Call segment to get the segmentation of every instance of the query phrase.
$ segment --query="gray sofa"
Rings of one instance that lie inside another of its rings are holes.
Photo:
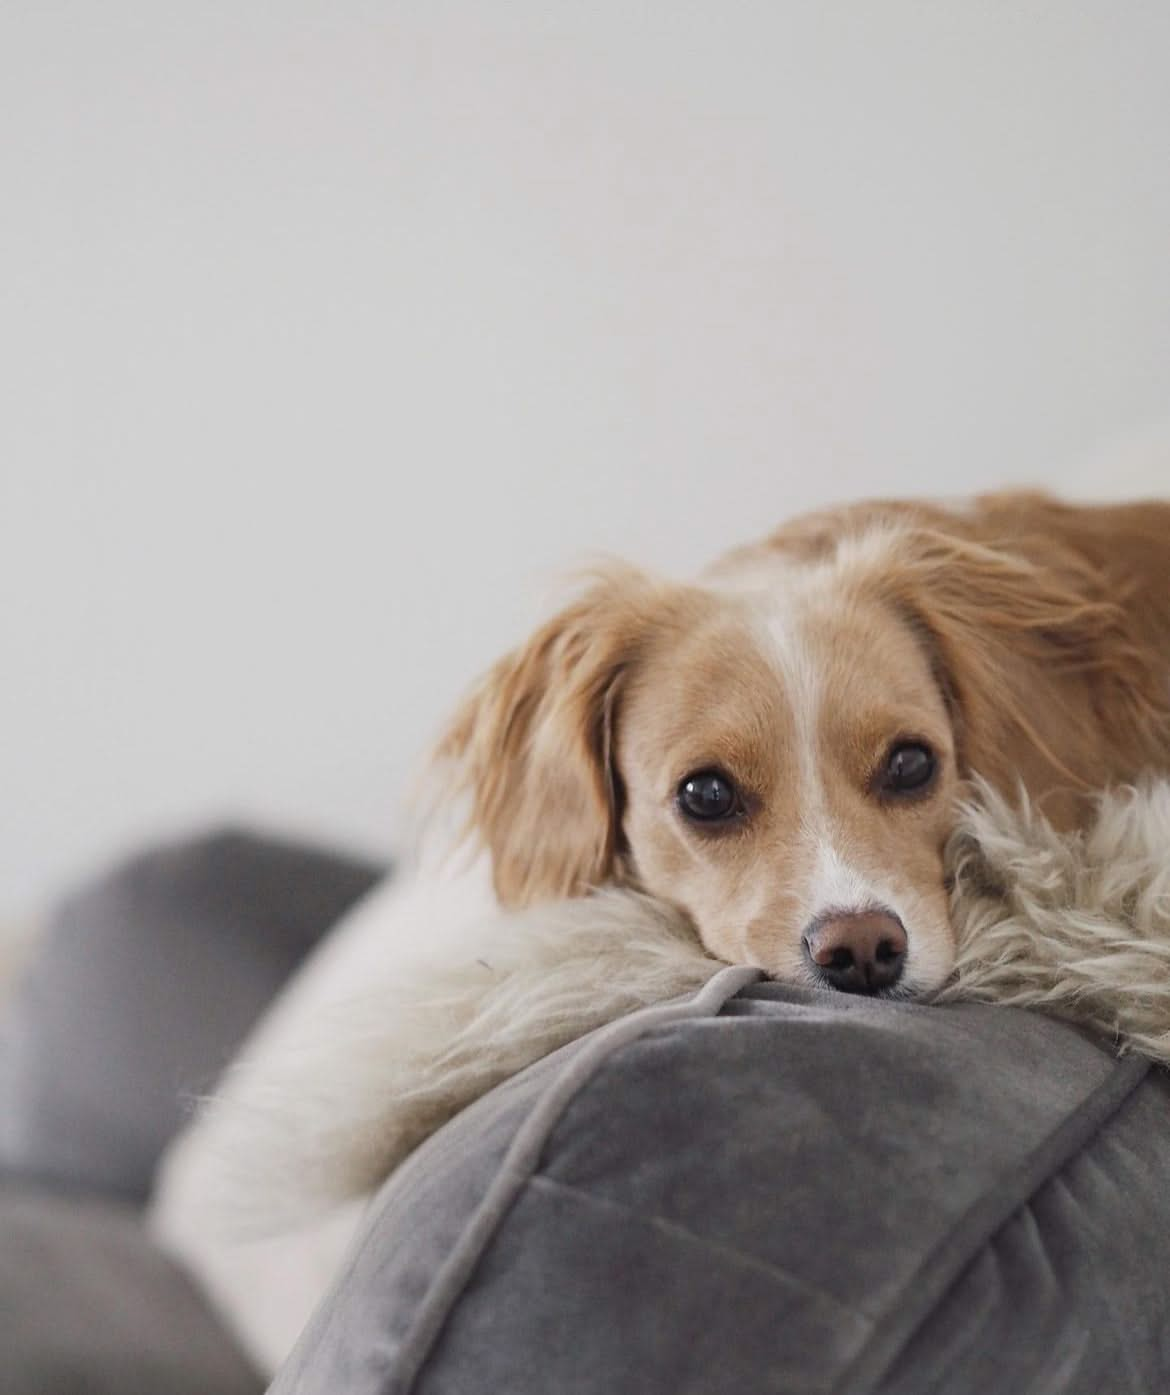
[[[1153,1395],[1170,1389],[1170,1085],[1164,1075],[1038,1015],[972,1006],[933,1008],[785,989],[730,968],[689,1001],[648,1009],[550,1057],[466,1111],[420,1149],[383,1189],[337,1281],[271,1389],[278,1395],[733,1395],[823,1391],[885,1395]],[[267,995],[329,921],[376,878],[378,869],[317,854],[258,841],[235,838],[230,858],[206,842],[145,857],[74,898],[30,984],[52,978],[53,958],[85,939],[97,974],[102,930],[115,947],[152,939],[145,961],[114,976],[133,979],[132,1001],[152,997],[156,975],[169,983],[139,1041],[122,1020],[113,1057],[87,1061],[66,1095],[50,1104],[83,1049],[69,1032],[94,1031],[115,994],[67,1022],[65,990],[20,995],[0,1058],[0,1104],[19,1099],[18,1129],[5,1122],[0,1234],[0,1392],[249,1392],[260,1385],[184,1278],[150,1249],[133,1214],[183,1091],[208,1084]],[[220,1042],[179,1019],[208,1006],[244,943],[265,967],[249,990],[211,1012]],[[58,1003],[39,1083],[16,1085],[47,1002]],[[154,1113],[133,1125],[109,1072],[112,1059]],[[162,1022],[170,1042],[160,1063],[153,1030]],[[105,1200],[119,1174],[128,1200]],[[89,991],[73,983],[74,1017]],[[33,1127],[45,1107],[53,1126]]]

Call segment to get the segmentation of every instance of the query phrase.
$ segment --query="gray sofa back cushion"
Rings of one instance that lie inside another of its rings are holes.
[[[385,1187],[339,1279],[272,1388],[273,1395],[450,1395],[492,1390],[517,1395],[742,1395],[742,1391],[978,1395],[993,1391],[1137,1395],[1168,1388],[1170,1324],[1164,1277],[1170,1270],[1170,1101],[1165,1078],[1059,1024],[1028,1013],[978,1006],[931,1008],[742,983],[750,971],[728,970],[685,1012],[652,1008],[553,1056],[478,1103],[423,1146]]]
[[[143,1201],[159,1154],[183,1119],[193,1094],[208,1091],[259,1013],[324,931],[382,875],[382,869],[358,859],[338,856],[288,841],[227,830],[143,852],[70,896],[55,913],[41,947],[0,1020],[0,1172],[64,1185],[105,1191]]]

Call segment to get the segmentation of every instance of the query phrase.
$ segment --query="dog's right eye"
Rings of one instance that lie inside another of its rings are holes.
[[[692,773],[685,777],[678,787],[677,802],[680,810],[687,818],[697,821],[707,823],[730,819],[741,811],[741,803],[735,784],[719,770],[706,770]]]
[[[881,775],[882,787],[885,793],[894,795],[911,794],[924,789],[934,777],[937,764],[935,756],[929,747],[919,742],[904,742],[895,746],[889,754],[886,765]]]

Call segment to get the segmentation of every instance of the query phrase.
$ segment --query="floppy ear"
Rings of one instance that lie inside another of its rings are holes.
[[[1083,556],[1044,539],[1028,540],[1027,558],[1018,551],[956,538],[927,529],[916,529],[897,540],[899,559],[887,578],[890,597],[920,636],[952,713],[962,767],[977,771],[1010,792],[1021,778],[1036,793],[1035,782],[1064,782],[1080,790],[1132,776],[1166,739],[1168,712],[1150,657],[1135,638],[1123,607],[1107,596],[1103,577]]]
[[[526,644],[497,663],[460,707],[436,750],[437,760],[448,765],[448,790],[469,797],[469,825],[491,852],[496,890],[503,904],[520,905],[543,899],[580,895],[616,875],[620,849],[621,790],[612,758],[612,729],[620,684],[646,630],[648,607],[658,588],[639,572],[611,569],[578,600],[544,625]]]

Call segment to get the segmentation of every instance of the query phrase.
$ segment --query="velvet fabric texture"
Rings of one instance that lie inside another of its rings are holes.
[[[497,1389],[513,1395],[742,1395],[743,1391],[898,1395],[984,1395],[990,1391],[1147,1395],[1170,1380],[1170,1306],[1163,1278],[1170,1264],[1170,1093],[1165,1075],[1038,1014],[972,1004],[936,1007],[873,1001],[728,978],[697,1010],[666,1017],[655,1007],[564,1049],[478,1102],[425,1144],[385,1186],[339,1279],[270,1390],[279,1395],[464,1395]]]

